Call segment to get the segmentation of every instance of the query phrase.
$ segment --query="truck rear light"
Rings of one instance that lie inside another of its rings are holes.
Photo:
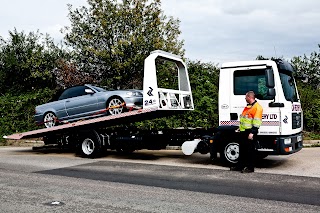
[[[292,151],[292,147],[290,146],[291,147],[286,147],[285,150],[285,152],[291,152]]]

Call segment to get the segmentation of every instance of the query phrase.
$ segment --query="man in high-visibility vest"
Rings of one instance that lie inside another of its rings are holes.
[[[256,137],[258,133],[258,129],[259,129],[262,123],[262,117],[263,109],[259,103],[255,99],[255,93],[252,91],[248,91],[245,96],[245,99],[248,104],[247,105],[240,116],[240,125],[238,130],[239,132],[239,143],[240,147],[239,154],[240,152],[239,162],[236,167],[231,167],[231,170],[241,170],[242,173],[247,173],[254,172],[256,147]]]

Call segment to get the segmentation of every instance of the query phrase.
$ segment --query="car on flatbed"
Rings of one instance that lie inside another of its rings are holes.
[[[76,121],[78,120],[92,118],[103,115],[114,115],[119,114],[133,107],[142,107],[143,95],[141,90],[113,90],[109,91],[97,86],[95,86],[88,84],[71,87],[63,91],[58,100],[47,103],[36,107],[34,116],[35,120],[38,125],[43,125],[48,128],[55,126],[60,123],[64,123]]]

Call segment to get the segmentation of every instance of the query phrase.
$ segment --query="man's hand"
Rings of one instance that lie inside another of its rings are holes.
[[[254,140],[253,139],[254,134],[250,133],[248,136],[249,141],[250,140]]]
[[[240,132],[240,129],[239,128],[234,131],[236,132]]]

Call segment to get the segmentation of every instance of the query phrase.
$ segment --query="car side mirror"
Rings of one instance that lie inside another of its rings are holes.
[[[94,91],[90,89],[85,89],[85,93],[88,94],[94,94]]]

